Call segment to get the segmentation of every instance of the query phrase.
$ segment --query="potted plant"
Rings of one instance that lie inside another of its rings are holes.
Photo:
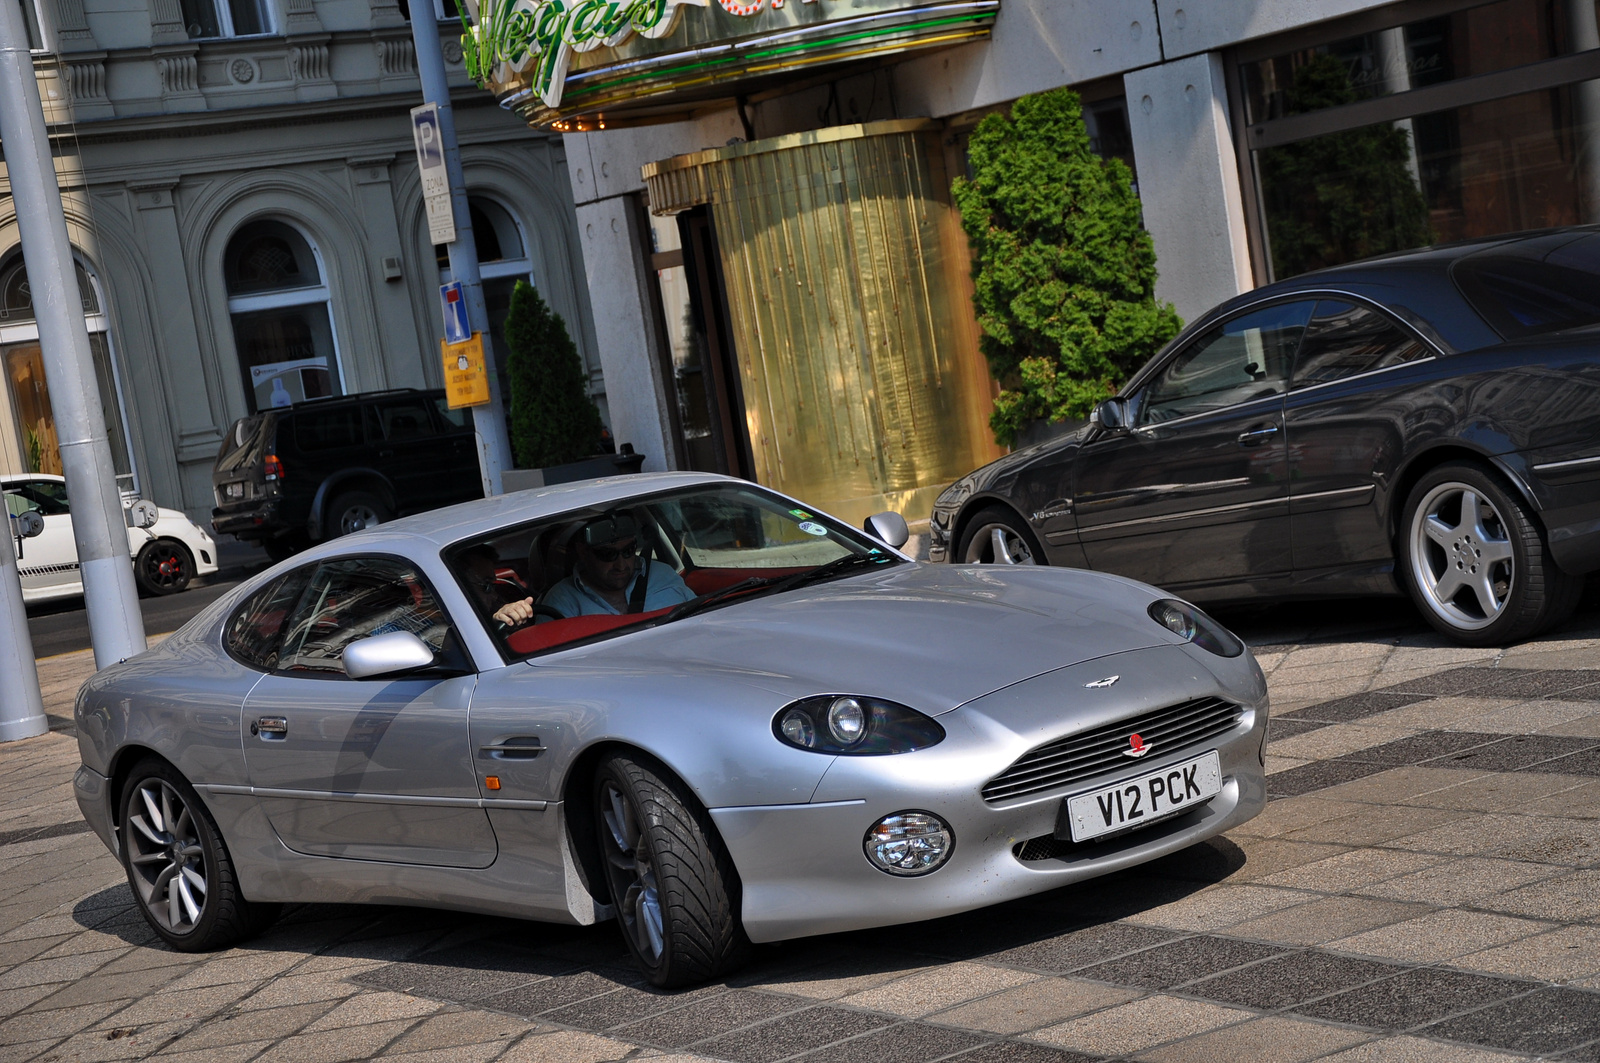
[[[603,432],[597,407],[586,392],[583,364],[561,317],[550,309],[532,284],[519,280],[514,290],[505,324],[510,401],[510,442],[518,468],[503,473],[503,485],[507,492],[638,470],[644,459],[625,443],[620,454],[597,454]]]

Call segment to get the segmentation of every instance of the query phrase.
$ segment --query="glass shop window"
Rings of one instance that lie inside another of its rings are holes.
[[[330,295],[315,248],[298,230],[280,221],[266,220],[246,224],[229,243],[223,260],[232,326],[250,412],[343,392],[330,308]]]

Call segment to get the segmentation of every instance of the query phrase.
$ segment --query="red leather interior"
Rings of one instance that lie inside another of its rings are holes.
[[[595,614],[550,621],[525,627],[510,634],[507,638],[507,644],[512,651],[519,654],[528,654],[567,642],[588,637],[664,614],[670,607],[637,614]]]
[[[812,565],[787,568],[698,568],[684,572],[683,577],[687,585],[698,595],[708,594],[753,576],[778,578],[811,570]]]

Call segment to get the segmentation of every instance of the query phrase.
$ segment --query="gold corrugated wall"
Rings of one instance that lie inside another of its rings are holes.
[[[924,122],[851,127],[709,152],[649,168],[653,209],[674,206],[657,201],[686,193],[709,198],[719,245],[757,479],[857,522],[883,509],[896,509],[913,520],[927,516],[936,493],[955,478],[999,455],[986,424],[994,392],[977,346],[965,276],[965,247],[952,215],[939,135]]]

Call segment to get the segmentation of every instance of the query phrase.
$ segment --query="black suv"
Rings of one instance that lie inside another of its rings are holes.
[[[216,502],[212,520],[214,531],[261,545],[277,561],[310,544],[393,519],[398,516],[482,497],[481,478],[468,410],[448,410],[443,390],[403,389],[305,401],[242,418],[231,426],[216,459],[212,476]]]

